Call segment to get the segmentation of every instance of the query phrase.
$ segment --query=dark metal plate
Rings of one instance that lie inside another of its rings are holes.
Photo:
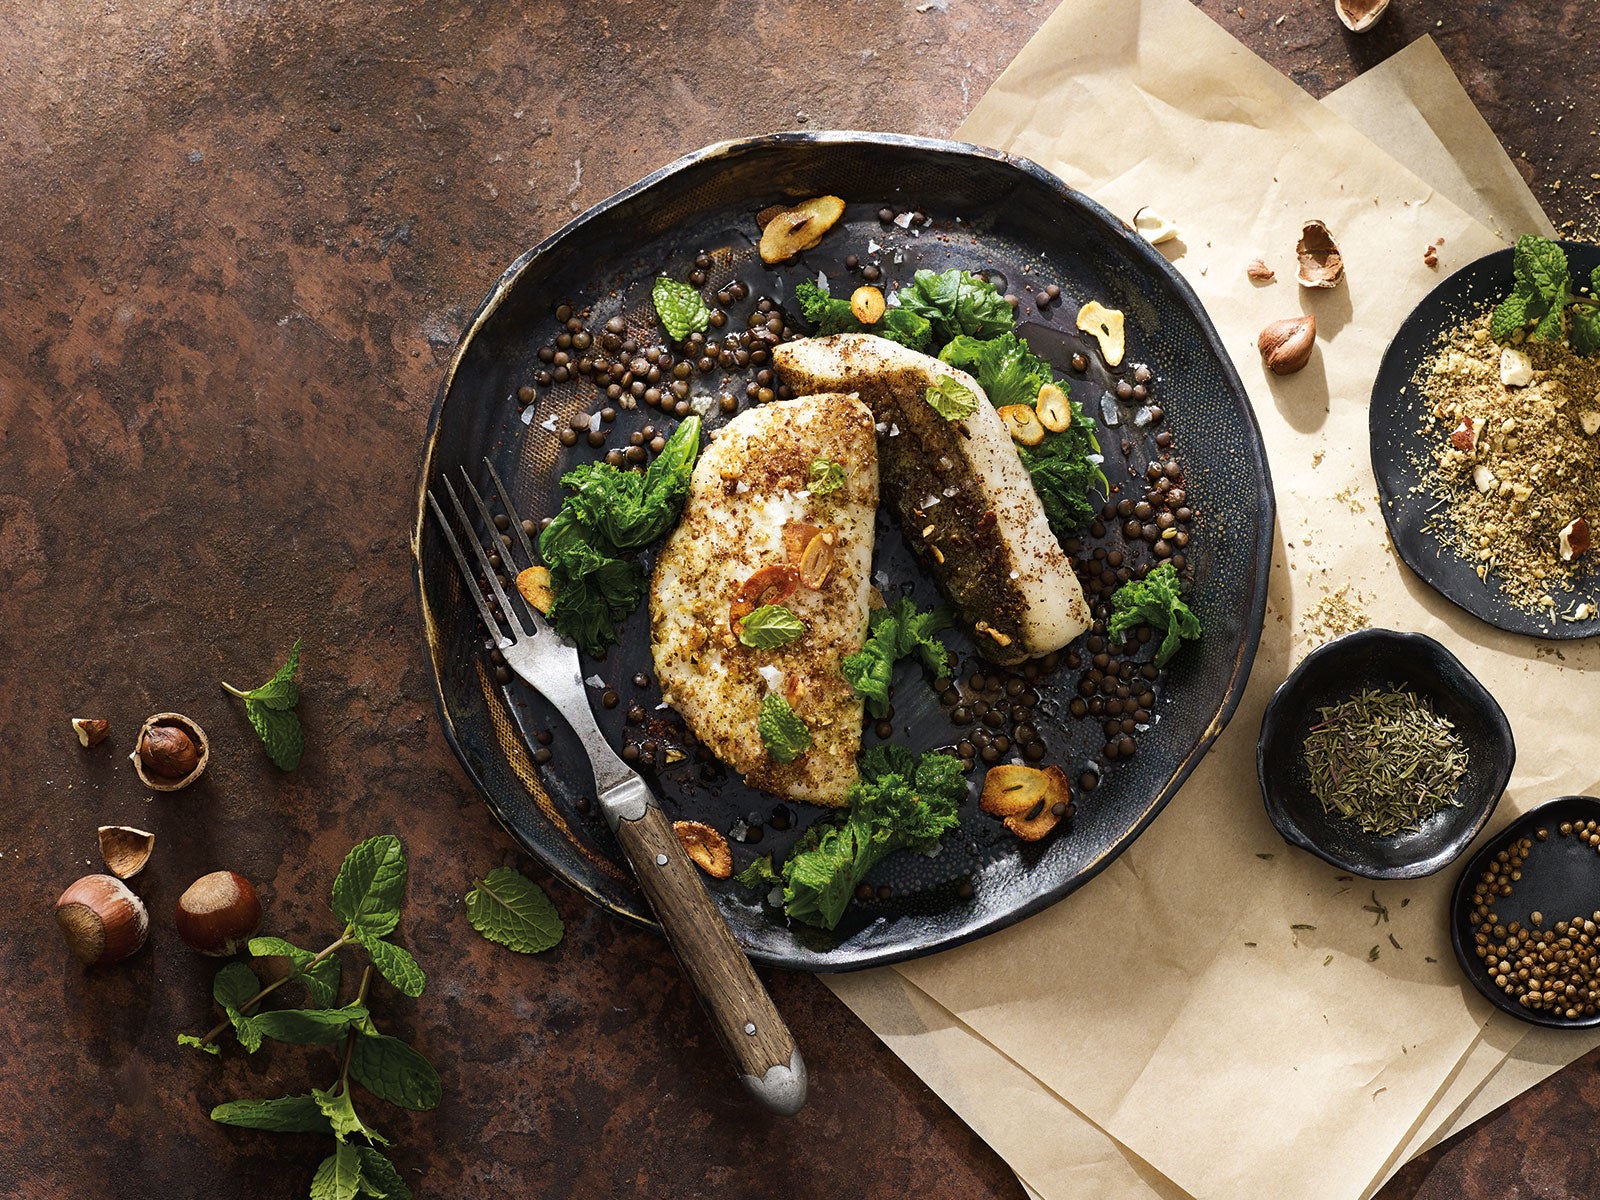
[[[1274,509],[1264,450],[1245,392],[1197,298],[1159,254],[1109,214],[1032,163],[967,145],[877,134],[785,134],[717,146],[680,160],[584,214],[510,266],[467,327],[434,409],[424,461],[423,486],[464,465],[481,479],[481,456],[492,458],[525,516],[555,511],[560,470],[590,449],[561,450],[551,432],[579,410],[595,410],[593,387],[560,386],[534,406],[532,425],[520,421],[514,392],[538,371],[537,350],[557,333],[553,310],[565,300],[594,305],[591,328],[620,313],[636,325],[656,273],[682,274],[701,250],[714,257],[712,286],[736,277],[750,284],[751,299],[732,310],[731,330],[763,291],[781,301],[820,270],[845,287],[844,257],[880,242],[885,291],[924,267],[997,271],[1017,294],[1058,282],[1064,298],[1023,331],[1064,370],[1078,305],[1093,297],[1128,313],[1128,361],[1150,364],[1198,522],[1190,550],[1194,606],[1206,635],[1174,660],[1136,757],[1110,765],[1098,790],[1081,797],[1069,831],[1039,844],[1022,846],[970,803],[939,856],[893,855],[868,880],[892,888],[892,899],[857,903],[833,934],[789,924],[733,884],[710,884],[737,938],[757,961],[809,970],[853,969],[923,955],[1005,926],[1060,899],[1107,865],[1158,813],[1224,727],[1246,682],[1263,621]],[[413,545],[426,634],[447,736],[497,816],[518,842],[595,901],[641,923],[650,917],[595,806],[579,802],[593,785],[576,743],[539,697],[522,685],[495,686],[481,630],[438,533],[424,522],[420,497]],[[770,814],[774,803],[692,756],[653,777],[669,816],[696,818],[727,832],[740,818]],[[843,220],[818,247],[777,272],[762,267],[753,247],[756,211],[778,200],[832,192],[851,202]],[[1078,673],[1063,669],[1042,685],[1037,720],[1050,755],[1075,775],[1105,740],[1098,723],[1067,714]],[[590,696],[602,726],[620,745],[626,708],[636,699],[652,711],[660,692],[632,686],[634,672],[650,670],[647,613],[639,612],[605,660],[583,667],[620,692],[621,703],[608,711]],[[895,737],[924,749],[955,740],[950,721],[913,667],[903,664],[895,690]],[[926,606],[939,600],[894,526],[881,516],[874,568]],[[1125,484],[1150,461],[1154,430],[1125,427],[1104,438],[1112,484]],[[735,846],[736,867],[769,850],[784,851],[820,810],[790,806],[798,821],[781,834],[769,824],[759,846]],[[878,222],[884,205],[934,217],[917,235]],[[1108,376],[1093,367],[1073,391],[1095,413]],[[551,765],[535,768],[523,737],[553,728]],[[621,413],[613,445],[659,413]],[[696,377],[696,390],[720,391],[721,374]],[[951,646],[970,659],[971,644],[952,634]]]
[[[1524,1008],[1494,984],[1477,952],[1475,927],[1471,921],[1474,886],[1499,852],[1524,837],[1533,842],[1511,896],[1498,900],[1493,910],[1501,922],[1519,921],[1528,927],[1532,912],[1542,913],[1544,930],[1575,916],[1586,917],[1600,910],[1600,858],[1589,845],[1558,833],[1559,824],[1600,819],[1600,800],[1587,796],[1564,796],[1548,802],[1528,812],[1487,842],[1462,870],[1453,892],[1450,913],[1450,932],[1457,961],[1472,984],[1499,1009],[1529,1023],[1560,1029],[1585,1029],[1600,1025],[1600,1014],[1569,1019],[1540,1010]],[[1547,840],[1539,841],[1535,835],[1540,827],[1548,830]]]
[[[1596,621],[1568,622],[1534,613],[1509,603],[1496,575],[1480,581],[1473,564],[1441,546],[1436,536],[1423,527],[1436,501],[1424,487],[1432,442],[1420,429],[1426,401],[1411,379],[1434,351],[1438,337],[1465,317],[1507,296],[1512,284],[1512,249],[1505,249],[1478,259],[1441,282],[1407,317],[1387,348],[1374,383],[1369,411],[1371,458],[1385,520],[1396,549],[1409,568],[1445,598],[1492,626],[1514,633],[1555,640],[1583,639],[1600,633]],[[1600,247],[1563,240],[1574,279],[1585,279],[1600,262]],[[1591,569],[1563,599],[1600,604],[1600,574]]]

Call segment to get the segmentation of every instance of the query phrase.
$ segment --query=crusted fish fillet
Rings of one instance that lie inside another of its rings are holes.
[[[829,806],[841,806],[856,775],[863,705],[839,670],[842,658],[861,649],[867,634],[874,519],[878,494],[878,468],[873,419],[866,406],[848,395],[814,395],[747,410],[726,425],[696,463],[683,516],[655,561],[650,590],[652,653],[662,692],[700,742],[754,786],[785,798]],[[810,730],[811,748],[789,764],[773,761],[757,727],[762,700],[769,692],[783,696]],[[805,624],[800,638],[771,650],[747,647],[739,639],[741,613],[764,604],[782,604]],[[832,490],[813,492],[808,485],[819,458],[839,465]]]
[[[773,349],[773,363],[783,380],[797,392],[829,390],[856,394],[870,406],[878,425],[881,486],[913,548],[924,557],[941,588],[970,630],[981,653],[997,663],[1014,663],[1061,648],[1091,626],[1090,613],[1073,567],[1050,529],[1044,510],[1006,429],[974,379],[938,360],[876,336],[847,333],[786,343]],[[979,396],[978,410],[963,420],[947,420],[926,401],[927,390],[940,376],[952,376]]]

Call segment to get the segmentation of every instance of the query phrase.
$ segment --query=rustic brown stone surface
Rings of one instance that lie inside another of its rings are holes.
[[[442,1069],[447,1098],[431,1115],[365,1105],[420,1195],[962,1197],[1021,1194],[1001,1162],[812,978],[770,977],[813,1069],[811,1105],[786,1124],[742,1102],[664,946],[552,885],[569,933],[558,950],[529,959],[486,944],[469,931],[460,901],[475,873],[523,861],[467,784],[440,736],[421,652],[406,542],[421,436],[443,361],[488,283],[520,251],[579,210],[682,152],[723,137],[804,125],[947,134],[1047,15],[1039,4],[851,5],[849,20],[816,19],[820,6],[566,2],[515,6],[203,5],[137,0],[100,6],[0,5],[0,625],[7,666],[0,702],[0,959],[10,991],[0,1017],[0,1195],[287,1197],[303,1195],[326,1139],[222,1129],[204,1115],[222,1099],[326,1086],[337,1066],[325,1049],[275,1048],[213,1060],[175,1046],[175,1034],[209,1027],[212,963],[187,953],[170,924],[176,896],[199,874],[226,866],[252,878],[268,904],[267,930],[318,946],[335,932],[324,898],[342,854],[358,838],[393,829],[409,844],[414,870],[402,936],[431,976],[421,1001],[378,988],[379,1023],[412,1038]],[[1359,42],[1308,0],[1243,15],[1207,0],[1201,7],[1315,93],[1431,30],[1559,220],[1585,218],[1597,100],[1579,93],[1587,8],[1397,0],[1385,25]],[[1435,1156],[1437,1179],[1500,1178],[1498,1191],[1430,1180],[1405,1196],[1508,1195],[1515,1179],[1558,1178],[1573,1196],[1596,1190],[1593,1158],[1533,1146],[1547,1112],[1591,1122],[1600,1102],[1583,1066]],[[97,865],[95,827],[109,822],[156,830],[156,856],[134,885],[152,906],[151,944],[125,965],[87,972],[69,961],[48,914],[58,892]],[[306,763],[287,777],[270,767],[219,679],[247,685],[266,677],[296,635],[305,637]],[[141,718],[163,708],[191,714],[211,736],[212,766],[187,792],[151,798],[125,759]],[[110,718],[111,740],[83,751],[67,724],[73,714]]]

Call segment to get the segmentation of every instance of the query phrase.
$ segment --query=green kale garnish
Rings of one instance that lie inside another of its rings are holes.
[[[1600,300],[1573,293],[1567,255],[1558,243],[1537,235],[1525,234],[1518,238],[1513,255],[1513,291],[1492,312],[1489,332],[1498,340],[1506,340],[1521,330],[1529,340],[1558,342],[1565,333],[1574,352],[1586,357],[1600,350]],[[1590,290],[1600,293],[1600,266],[1590,273]]]
[[[849,811],[842,821],[815,824],[782,865],[784,911],[793,919],[830,930],[837,925],[860,883],[875,865],[895,850],[931,851],[944,833],[958,826],[957,806],[966,793],[966,782],[958,758],[933,752],[920,757],[903,747],[882,744],[864,753],[858,761],[859,778],[849,791]],[[761,886],[772,873],[770,866],[762,873],[753,865],[745,874],[753,877],[746,886]]]
[[[1181,640],[1198,639],[1202,632],[1200,622],[1181,597],[1179,579],[1171,561],[1161,563],[1142,580],[1133,580],[1121,586],[1111,597],[1112,612],[1108,624],[1108,635],[1117,640],[1141,623],[1163,631],[1164,637],[1154,659],[1156,666],[1163,666],[1181,646]]]
[[[1019,455],[1030,475],[1053,532],[1064,541],[1092,518],[1097,506],[1089,500],[1093,492],[1107,493],[1110,486],[1097,460],[1100,450],[1093,421],[1069,395],[1073,423],[1065,430],[1047,432],[1038,447],[1018,446]],[[1035,407],[1041,389],[1055,381],[1048,363],[1032,353],[1026,340],[1009,333],[985,340],[963,335],[952,340],[940,353],[941,360],[971,372],[996,408],[1017,403]]]
[[[643,475],[601,463],[583,464],[566,473],[560,482],[572,491],[539,540],[540,555],[549,569],[554,602],[546,616],[554,627],[594,657],[617,640],[615,625],[634,611],[647,592],[647,581],[641,565],[621,554],[647,545],[666,533],[679,516],[699,449],[701,422],[697,416],[684,420]]]
[[[1011,306],[993,285],[960,268],[952,268],[942,273],[925,270],[916,271],[910,286],[895,293],[898,309],[924,317],[931,326],[934,341],[942,346],[959,336],[966,335],[982,339],[1013,332],[1014,314]]]
[[[943,608],[921,612],[909,598],[902,598],[893,605],[873,611],[869,620],[869,637],[861,650],[844,658],[841,664],[841,672],[857,694],[864,699],[867,711],[875,719],[882,719],[889,709],[889,689],[894,665],[901,659],[916,653],[928,674],[939,675],[946,668],[946,648],[936,635],[953,625],[949,612]]]
[[[818,457],[811,463],[808,474],[807,487],[812,494],[820,496],[830,494],[844,487],[847,482],[847,474],[842,464],[830,458]]]
[[[844,332],[863,332],[877,335],[919,351],[927,349],[931,338],[931,329],[927,319],[913,312],[892,306],[886,308],[883,316],[876,324],[866,325],[856,318],[848,298],[832,298],[829,293],[812,281],[806,280],[796,285],[795,296],[805,320],[812,325],[815,336],[824,336]]]
[[[1055,381],[1050,366],[1046,361],[1033,354],[1025,340],[1009,332],[986,339],[963,335],[956,337],[940,351],[939,359],[964,370],[975,377],[990,401],[997,408],[1013,404],[1034,405],[1041,388]]]

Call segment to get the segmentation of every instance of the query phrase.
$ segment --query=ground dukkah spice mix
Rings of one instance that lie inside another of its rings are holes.
[[[1594,556],[1588,552],[1589,531],[1600,518],[1600,360],[1580,358],[1561,342],[1530,342],[1504,347],[1490,336],[1487,310],[1452,327],[1415,379],[1428,403],[1423,425],[1428,436],[1446,435],[1433,451],[1434,469],[1427,488],[1444,503],[1429,524],[1442,544],[1475,563],[1479,578],[1497,577],[1506,596],[1517,606],[1569,620],[1585,620],[1597,615],[1593,604],[1563,604],[1559,597],[1594,572]]]

